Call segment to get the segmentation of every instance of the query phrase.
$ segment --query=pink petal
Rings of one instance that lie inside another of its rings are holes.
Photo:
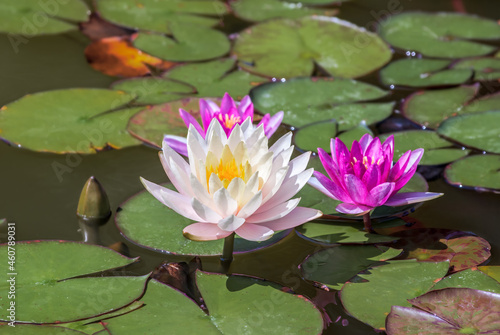
[[[383,205],[391,195],[393,192],[395,185],[394,183],[390,183],[389,182],[378,185],[371,190],[368,198],[369,200],[366,204],[366,205],[375,207]]]
[[[216,224],[212,223],[208,223],[198,222],[199,223],[194,223],[184,228],[183,235],[187,238],[196,241],[206,241],[215,240],[219,239],[224,238],[232,234],[232,231],[225,231],[219,228]]]
[[[163,142],[174,150],[178,153],[184,156],[188,156],[187,143],[186,139],[187,138],[173,135],[165,135],[163,141]]]
[[[267,222],[262,223],[261,225],[265,226],[275,231],[283,230],[295,227],[306,222],[317,218],[322,216],[322,212],[318,210],[310,208],[301,207],[297,207],[284,217],[279,219]]]
[[[317,171],[314,171],[313,175],[316,177],[320,184],[321,183],[331,194],[333,199],[342,201],[343,202],[352,202],[351,198],[347,192],[343,189],[341,185],[336,184],[336,183],[329,179],[321,173]],[[313,186],[313,184],[310,185]]]
[[[346,190],[353,202],[357,204],[367,204],[368,191],[366,187],[362,181],[356,176],[351,174],[344,175],[344,179]]]
[[[387,181],[391,182],[395,182],[399,179],[400,179],[404,172],[408,164],[409,159],[411,154],[411,150],[409,150],[403,154],[398,160],[392,168],[389,174]]]
[[[395,194],[388,199],[385,204],[387,206],[400,206],[415,203],[431,200],[439,197],[443,195],[443,193],[421,192],[408,192],[406,193],[399,193]]]
[[[208,101],[204,99],[200,99],[199,102],[200,110],[200,114],[202,119],[203,127],[206,130],[209,126],[214,114],[214,109],[213,111],[212,106]],[[218,110],[218,106],[213,106],[217,108]],[[202,137],[205,137],[204,133]]]
[[[253,120],[254,112],[254,107],[252,102],[249,96],[248,95],[243,98],[239,104],[238,109],[238,111],[243,121],[249,117]]]
[[[379,158],[383,157],[382,155],[380,139],[376,137],[369,143],[365,151],[364,156],[366,156],[370,157],[376,162]]]
[[[280,125],[282,121],[284,116],[284,112],[283,111],[279,111],[271,117],[268,123],[265,127],[265,133],[268,138],[269,138],[273,135]]]
[[[422,149],[418,149],[414,151],[413,151],[408,161],[408,164],[403,174],[396,182],[395,188],[395,192],[399,191],[413,176],[418,168],[418,164],[423,154],[424,150]]]
[[[250,223],[245,223],[235,231],[237,235],[244,239],[252,241],[263,241],[269,239],[274,233],[274,231],[266,227]]]
[[[384,142],[382,145],[382,150],[385,154],[387,152],[390,156],[390,157],[392,161],[394,149],[394,135],[390,135]]]
[[[337,164],[339,171],[340,176],[346,175],[347,174],[352,173],[351,160],[350,152],[349,151],[345,145],[339,138],[335,138],[335,158],[333,159]],[[333,152],[332,154],[332,159],[333,157]]]
[[[367,206],[348,203],[342,203],[337,206],[336,209],[338,212],[346,214],[358,215],[362,215],[370,211],[374,207],[369,207]]]
[[[329,190],[324,187],[318,180],[316,177],[311,177],[308,181],[307,183],[311,186],[313,187],[327,196],[335,200],[339,200],[340,199],[335,199],[334,197]]]
[[[373,164],[369,166],[369,167],[365,172],[362,178],[362,182],[366,185],[367,190],[369,191],[383,181],[383,179],[381,179],[379,166],[377,164]]]
[[[179,109],[179,112],[181,117],[184,121],[186,125],[187,129],[188,128],[191,123],[202,137],[205,137],[205,132],[201,127],[196,119],[189,113],[183,109]]]
[[[361,146],[358,141],[354,141],[351,148],[351,159],[355,158],[357,161],[361,161],[363,160],[363,156],[364,150]]]
[[[224,115],[225,114],[229,113],[232,109],[236,109],[236,105],[234,101],[230,95],[226,92],[222,100],[220,108],[220,113]]]
[[[339,175],[340,172],[337,165],[329,154],[321,148],[318,148],[318,155],[323,166],[325,170],[334,183],[340,185],[342,184],[340,174]]]
[[[266,211],[261,211],[257,210],[254,214],[246,219],[247,222],[254,223],[260,223],[278,219],[284,217],[294,209],[296,208],[301,198],[296,198],[280,204]]]
[[[368,134],[364,134],[359,141],[360,146],[362,150],[362,152],[364,155],[369,144],[373,141],[373,137],[370,134],[366,133]]]

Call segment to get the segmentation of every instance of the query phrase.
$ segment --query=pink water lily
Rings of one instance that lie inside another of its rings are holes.
[[[333,199],[343,202],[336,207],[337,211],[345,214],[364,215],[376,207],[384,205],[389,206],[398,206],[430,200],[439,197],[442,193],[420,192],[397,193],[412,177],[423,154],[423,149],[410,150],[404,153],[397,162],[393,165],[394,139],[392,135],[382,144],[378,138],[374,138],[367,133],[358,141],[354,141],[350,151],[340,139],[336,138],[331,140],[331,156],[319,147],[318,150],[319,156],[329,178],[317,171],[308,183]]]
[[[178,110],[188,129],[191,124],[204,139],[205,138],[207,129],[213,119],[217,119],[228,137],[236,125],[241,125],[248,117],[252,123],[254,116],[254,107],[249,96],[245,96],[238,105],[228,93],[225,93],[220,107],[211,100],[200,99],[199,104],[203,128],[191,114],[183,109]],[[281,123],[284,114],[281,110],[272,116],[265,114],[257,126],[263,125],[265,135],[269,138],[273,135]],[[187,156],[187,152],[186,139],[179,136],[169,135],[165,135],[164,142],[180,154]]]
[[[179,214],[196,222],[183,229],[184,235],[190,239],[203,241],[219,239],[228,237],[234,233],[247,240],[260,241],[268,239],[277,231],[294,227],[322,215],[320,211],[308,208],[297,207],[300,199],[291,199],[307,182],[312,175],[313,169],[306,169],[310,154],[309,152],[290,160],[293,150],[291,143],[292,134],[288,133],[279,139],[270,147],[263,126],[254,127],[248,117],[242,124],[235,125],[228,137],[225,129],[218,120],[213,119],[207,129],[206,137],[203,137],[193,124],[190,124],[187,137],[188,163],[164,141],[160,158],[167,175],[178,192],[141,179],[147,190],[162,203]]]

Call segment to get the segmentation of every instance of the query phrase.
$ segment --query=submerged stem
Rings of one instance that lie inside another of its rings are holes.
[[[227,236],[224,240],[223,252],[220,261],[221,259],[221,264],[223,268],[226,272],[229,270],[229,267],[233,259],[234,240],[235,234],[235,233],[230,234],[232,235]]]
[[[375,233],[375,232],[372,227],[371,222],[370,216],[370,212],[368,212],[363,215],[364,229],[367,232],[371,233]]]

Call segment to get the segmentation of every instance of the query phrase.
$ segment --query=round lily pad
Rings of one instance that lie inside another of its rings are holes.
[[[249,21],[262,21],[277,18],[287,18],[294,19],[310,15],[323,15],[332,16],[339,12],[335,9],[328,9],[309,7],[294,4],[289,1],[273,0],[239,0],[237,1],[231,2],[231,7],[236,16]]]
[[[500,155],[475,155],[473,156],[466,157],[447,166],[444,173],[445,180],[450,184],[457,187],[473,188],[478,191],[485,191],[500,192]]]
[[[461,115],[447,119],[440,125],[437,131],[440,135],[460,143],[465,146],[481,150],[492,153],[500,153],[500,106],[498,111],[494,111]]]
[[[391,63],[380,71],[380,78],[382,83],[387,86],[427,87],[462,84],[473,76],[472,70],[466,67],[462,68],[446,69],[452,62],[446,60],[424,59],[401,59]]]
[[[362,122],[370,124],[380,121],[386,118],[392,113],[393,103],[361,103],[361,101],[372,100],[386,96],[388,92],[382,90],[375,86],[354,80],[331,78],[295,78],[284,82],[268,83],[259,86],[251,90],[251,97],[256,109],[262,113],[274,114],[280,111],[284,111],[283,122],[296,127],[303,126],[318,121],[336,119],[340,130],[345,130],[358,125]]]
[[[146,190],[135,195],[120,206],[120,210],[115,217],[116,224],[123,236],[132,242],[148,249],[167,254],[200,255],[200,256],[219,255],[223,252],[224,239],[200,242],[190,240],[184,237],[182,232],[184,228],[194,222],[182,216],[181,216],[158,201]],[[277,242],[289,234],[292,230],[285,230],[274,234],[275,235],[268,240],[261,242],[248,241],[236,236],[234,246],[234,253],[245,252],[262,248],[268,246]],[[170,184],[165,187],[176,190]]]
[[[383,246],[364,246],[343,245],[322,250],[308,257],[300,266],[305,279],[311,280],[325,285],[331,289],[340,290],[346,281],[350,279],[360,272],[365,270],[371,266],[395,257],[401,253],[401,250],[394,249]]]
[[[447,288],[467,288],[481,290],[496,293],[500,293],[500,283],[491,277],[476,268],[471,268],[473,269],[468,269],[458,272],[446,277],[439,281],[433,286],[432,290],[437,290]]]
[[[5,1],[0,4],[0,32],[3,32],[22,35],[23,38],[44,34],[53,34],[62,33],[77,29],[77,23],[86,21],[88,16],[89,10],[84,1],[79,0],[69,1],[52,1],[24,0],[22,1]],[[14,34],[9,36],[16,38]]]
[[[500,58],[483,57],[485,58],[482,58],[465,59],[458,62],[453,65],[453,69],[471,69],[474,73],[474,80],[479,81],[490,81],[500,79]]]
[[[415,122],[429,128],[437,128],[442,121],[452,116],[464,113],[463,106],[468,102],[473,99],[477,92],[479,87],[478,85],[472,85],[470,86],[462,86],[454,88],[428,91],[419,91],[409,96],[404,102],[402,110],[404,115]]]
[[[133,100],[134,96],[123,92],[104,89],[83,89],[66,89],[49,91],[26,95],[20,99],[0,108],[0,136],[9,142],[21,147],[38,151],[47,151],[59,153],[92,153],[109,147],[119,148],[141,144],[135,139],[125,130],[129,118],[140,110],[140,108],[129,108],[116,110]]]
[[[188,112],[201,123],[199,109],[199,98],[185,98],[187,99],[178,100],[163,104],[150,107],[142,110],[130,118],[127,129],[133,136],[151,145],[161,148],[164,136],[166,134],[186,137],[188,130],[183,119],[180,116],[179,111],[180,107]],[[213,101],[220,104],[220,99],[213,99]]]
[[[9,251],[14,254],[17,261],[13,264],[8,264],[6,260],[0,267],[2,271],[2,292],[11,291],[13,281],[14,285],[16,311],[16,321],[32,323],[57,323],[89,318],[116,310],[131,303],[142,295],[148,275],[140,277],[99,277],[73,278],[80,276],[120,267],[133,263],[136,260],[127,258],[107,248],[75,242],[55,241],[38,241],[36,242],[17,242],[14,248],[5,244],[0,246],[2,254],[7,255]],[[0,320],[7,320],[8,310],[11,300],[5,293],[0,299]]]
[[[347,282],[343,287],[341,291],[341,296],[342,304],[349,314],[361,321],[368,324],[377,329],[384,329],[386,316],[394,305],[406,306],[410,306],[407,300],[421,295],[428,291],[433,285],[435,280],[439,279],[445,275],[448,270],[448,262],[430,263],[432,262],[417,262],[413,260],[406,260],[402,261],[390,261],[389,264],[370,268],[367,273],[358,274],[351,282]]]
[[[432,262],[443,261],[450,261],[451,271],[455,272],[474,267],[486,261],[491,255],[491,245],[484,239],[469,233],[445,229],[427,228],[421,229],[412,229],[396,233],[391,236],[400,238],[392,247],[404,250],[403,258],[414,258],[420,261]]]
[[[178,62],[185,61],[197,61],[215,58],[222,56],[229,52],[230,48],[230,44],[225,34],[219,31],[186,23],[178,23],[172,23],[169,27],[173,36],[172,38],[166,36],[161,34],[144,32],[140,32],[133,42],[134,46],[152,55],[166,60]]]
[[[0,325],[0,331],[2,334],[13,335],[60,335],[58,334],[67,335],[77,335],[86,334],[86,333],[59,326],[41,325],[17,324],[13,327],[8,325]]]
[[[394,161],[397,161],[403,154],[409,150],[414,150],[418,148],[423,148],[425,151],[419,165],[438,165],[445,164],[466,156],[471,152],[469,150],[453,147],[454,144],[440,137],[435,131],[419,130],[409,130],[398,132],[382,134],[379,137],[382,142],[386,140],[390,135],[394,135]]]
[[[495,21],[475,16],[456,13],[436,13],[408,12],[397,15],[393,15],[379,24],[379,35],[393,46],[401,49],[415,51],[429,57],[454,58],[460,58],[484,55],[493,52],[496,48],[490,45],[470,41],[481,39],[500,39],[500,26]]]
[[[500,319],[498,315],[500,311],[500,294],[465,288],[452,288],[433,291],[409,301],[417,308],[394,306],[387,318],[387,335],[406,334],[487,334],[496,333],[500,327]]]
[[[375,34],[346,21],[324,16],[312,16],[294,20],[290,19],[279,19],[267,21],[248,28],[238,35],[232,52],[238,58],[240,67],[250,72],[267,76],[286,78],[311,75],[316,64],[330,74],[334,76],[350,78],[360,77],[373,71],[387,63],[391,57],[391,52],[387,45]]]
[[[176,23],[183,23],[195,26],[213,26],[220,22],[220,17],[226,13],[227,9],[222,2],[209,0],[171,0],[167,1],[147,0],[142,0],[138,2],[134,0],[98,0],[95,2],[97,12],[105,19],[114,23],[134,29],[153,31],[163,33],[171,33],[170,26]]]
[[[113,333],[144,333],[155,335],[165,334],[165,329],[174,334],[186,333],[221,334],[271,334],[275,333],[284,334],[288,333],[299,334],[316,334],[321,333],[323,326],[323,321],[320,313],[311,302],[303,298],[281,291],[277,285],[257,279],[241,276],[228,276],[198,272],[196,278],[196,283],[203,298],[204,303],[208,311],[208,315],[195,303],[180,292],[154,280],[149,282],[145,296],[141,300],[145,301],[145,306],[138,310],[106,321],[108,329]]]

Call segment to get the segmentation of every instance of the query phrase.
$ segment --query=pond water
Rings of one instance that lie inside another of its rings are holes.
[[[143,189],[139,176],[158,183],[168,181],[158,159],[157,150],[146,146],[139,146],[87,155],[73,154],[60,155],[51,153],[34,152],[0,143],[0,183],[2,190],[0,201],[0,215],[17,224],[16,240],[58,239],[78,241],[82,239],[75,213],[81,189],[88,178],[95,175],[107,192],[114,214],[121,203]],[[6,104],[27,94],[51,89],[77,87],[108,87],[115,79],[93,70],[86,62],[83,52],[88,42],[78,31],[59,35],[32,37],[15,52],[5,34],[0,35],[0,105]],[[293,233],[283,241],[267,249],[235,256],[232,272],[265,278],[293,288],[295,292],[306,296],[325,309],[331,321],[323,334],[369,334],[375,332],[372,328],[349,316],[343,310],[339,300],[333,292],[323,292],[301,278],[297,267],[306,256],[322,248],[317,245],[303,239]],[[445,193],[443,197],[424,204],[411,216],[419,220],[423,226],[471,231],[488,240],[492,247],[489,265],[500,265],[500,236],[498,228],[500,221],[500,199],[498,194],[477,192],[450,186],[440,178],[429,183],[430,191]],[[434,11],[452,11],[462,4],[468,12],[496,20],[500,18],[500,3],[489,1],[410,1],[357,1],[342,2],[339,17],[361,26],[366,26],[387,13],[389,6],[407,11],[413,10]],[[122,241],[127,245],[131,256],[141,256],[141,262],[128,268],[129,274],[140,275],[148,273],[163,261],[187,261],[192,257],[159,254],[136,246],[123,238],[111,220],[100,229],[103,246]],[[206,257],[202,259],[203,270],[218,271],[218,257]],[[229,25],[222,28],[227,32],[236,32],[248,24],[233,18],[228,18]],[[389,100],[399,100],[411,94],[413,90],[396,90]],[[379,85],[377,76],[373,74],[360,80]],[[67,170],[61,175],[54,169],[55,164],[67,166]],[[3,240],[6,235],[0,235]]]

